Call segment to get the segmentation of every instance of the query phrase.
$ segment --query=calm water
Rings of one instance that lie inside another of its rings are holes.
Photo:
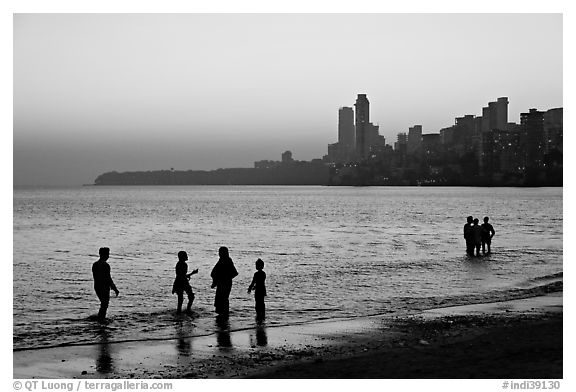
[[[235,279],[231,297],[230,329],[248,328],[254,325],[254,297],[245,293],[254,272],[255,259],[263,258],[267,275],[267,326],[291,324],[323,319],[403,312],[433,307],[535,295],[554,286],[562,277],[562,188],[525,189],[507,188],[474,188],[378,187],[356,188],[306,187],[89,187],[69,189],[14,189],[14,241],[14,348],[23,348],[95,342],[99,339],[97,323],[92,319],[100,306],[92,287],[91,267],[101,246],[110,246],[112,274],[121,295],[110,302],[110,340],[150,339],[213,333],[215,328],[210,272],[217,259],[217,247],[227,245],[240,275]],[[496,232],[490,257],[467,259],[461,231],[467,215],[490,216]],[[200,268],[190,281],[196,294],[193,317],[175,315],[176,297],[170,294],[179,249],[189,252],[189,269]]]

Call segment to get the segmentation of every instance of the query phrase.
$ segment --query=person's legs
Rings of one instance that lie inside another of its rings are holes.
[[[230,281],[225,284],[223,288],[223,300],[222,302],[224,315],[229,313],[229,297],[231,290],[232,285],[232,281]]]
[[[255,307],[256,311],[256,315],[258,319],[263,319],[265,316],[265,306],[264,297],[262,296],[260,297],[255,297],[256,305]]]
[[[215,301],[216,313],[223,315],[229,314],[229,296],[231,291],[232,281],[228,282],[224,281],[225,282],[219,282],[216,292],[216,297]]]
[[[103,321],[106,317],[107,310],[109,303],[110,293],[109,295],[109,290],[97,290],[96,293],[100,301],[100,307],[98,315],[98,319]]]
[[[191,288],[189,286],[186,290],[186,291],[188,298],[187,311],[189,312],[191,311],[191,307],[194,300],[195,296]]]
[[[177,309],[177,313],[180,313],[181,311],[182,306],[183,302],[183,293],[182,291],[178,291],[177,293],[178,301]]]
[[[214,301],[215,311],[217,314],[221,314],[222,312],[222,290],[219,284],[216,288],[215,299]]]
[[[467,250],[467,254],[471,256],[474,256],[474,250],[475,246],[473,242],[472,241],[468,241],[466,242]]]

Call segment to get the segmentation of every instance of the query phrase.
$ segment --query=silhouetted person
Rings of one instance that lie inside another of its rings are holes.
[[[253,289],[255,293],[255,304],[256,314],[258,319],[263,319],[265,316],[265,305],[264,298],[266,295],[266,289],[265,284],[266,274],[263,270],[264,266],[264,262],[260,259],[258,259],[255,264],[257,270],[254,274],[253,279],[248,289],[249,294]]]
[[[176,277],[173,285],[172,294],[177,294],[178,298],[177,313],[181,313],[181,309],[183,302],[183,294],[185,291],[188,297],[187,312],[191,312],[191,307],[195,297],[189,282],[191,275],[198,273],[198,269],[193,270],[192,272],[188,274],[188,266],[186,262],[188,258],[186,251],[180,251],[178,254],[178,261],[175,267]]]
[[[474,250],[473,229],[473,219],[472,215],[467,217],[467,222],[464,226],[463,235],[464,233],[464,238],[466,242],[466,253],[471,256],[475,255],[474,254]]]
[[[220,315],[227,315],[229,312],[229,295],[231,291],[232,283],[232,279],[238,275],[238,273],[234,265],[232,260],[229,256],[228,248],[224,247],[219,247],[219,259],[212,271],[211,276],[213,281],[211,287],[216,289],[215,301],[214,304],[216,313]]]
[[[481,225],[482,229],[482,249],[483,253],[486,253],[486,244],[487,246],[487,253],[491,253],[491,240],[494,235],[495,235],[495,231],[492,225],[488,223],[489,219],[489,217],[484,217],[484,223]]]
[[[112,279],[110,273],[110,266],[106,261],[109,257],[109,247],[102,247],[99,250],[100,259],[92,265],[92,270],[94,281],[94,289],[101,303],[98,315],[99,320],[105,320],[110,297],[110,289],[114,290],[116,296],[118,296],[119,292]]]
[[[476,256],[480,256],[480,250],[482,238],[482,227],[479,225],[479,221],[476,217],[473,221],[472,231],[473,235],[473,239],[474,247],[476,251]]]

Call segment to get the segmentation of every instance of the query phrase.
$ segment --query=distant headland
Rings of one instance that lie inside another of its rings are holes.
[[[296,161],[291,159],[291,153],[288,151],[283,154],[283,161],[272,161],[268,160],[255,162],[254,168],[226,168],[206,171],[200,170],[166,170],[121,172],[113,171],[102,174],[96,178],[94,185],[123,186],[146,185],[318,185],[341,186],[511,186],[515,187],[530,186],[562,186],[562,165],[548,165],[547,170],[534,170],[529,168],[521,174],[511,174],[496,176],[487,176],[455,171],[449,166],[435,171],[401,168],[383,170],[380,161],[366,160],[357,163],[341,164],[327,163],[319,159],[308,161]]]
[[[400,132],[394,146],[387,144],[378,127],[369,121],[370,103],[365,94],[358,94],[354,109],[342,106],[338,112],[338,142],[328,145],[328,154],[322,158],[309,161],[295,161],[290,151],[283,152],[281,161],[256,161],[253,168],[232,168],[207,171],[183,171],[167,170],[142,172],[104,173],[95,180],[95,185],[305,185],[394,186],[563,186],[563,108],[555,108],[544,111],[532,109],[520,115],[520,124],[508,122],[508,97],[501,97],[482,108],[482,116],[466,115],[455,118],[455,124],[436,133],[423,134],[421,125],[410,126],[408,134]]]
[[[193,170],[169,170],[126,172],[110,172],[102,174],[96,178],[94,185],[328,185],[329,179],[329,167],[321,162],[313,162],[300,161],[287,164],[283,164],[251,168],[230,168],[207,171]]]

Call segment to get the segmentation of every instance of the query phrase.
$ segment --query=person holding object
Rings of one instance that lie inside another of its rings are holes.
[[[110,249],[107,247],[103,247],[99,249],[99,260],[93,263],[92,267],[92,271],[94,282],[94,289],[101,303],[98,315],[98,320],[103,321],[106,319],[106,314],[109,303],[110,295],[110,288],[115,292],[116,297],[118,296],[119,292],[114,283],[111,277],[110,266],[106,261],[108,261]]]
[[[198,269],[193,270],[191,273],[187,273],[188,269],[188,266],[186,262],[188,258],[186,251],[180,251],[178,254],[178,261],[175,267],[176,277],[173,285],[172,294],[177,294],[178,298],[177,313],[181,313],[181,309],[183,302],[183,293],[186,292],[188,299],[187,310],[188,314],[191,310],[191,307],[195,297],[189,282],[190,277],[194,274],[198,273]]]

